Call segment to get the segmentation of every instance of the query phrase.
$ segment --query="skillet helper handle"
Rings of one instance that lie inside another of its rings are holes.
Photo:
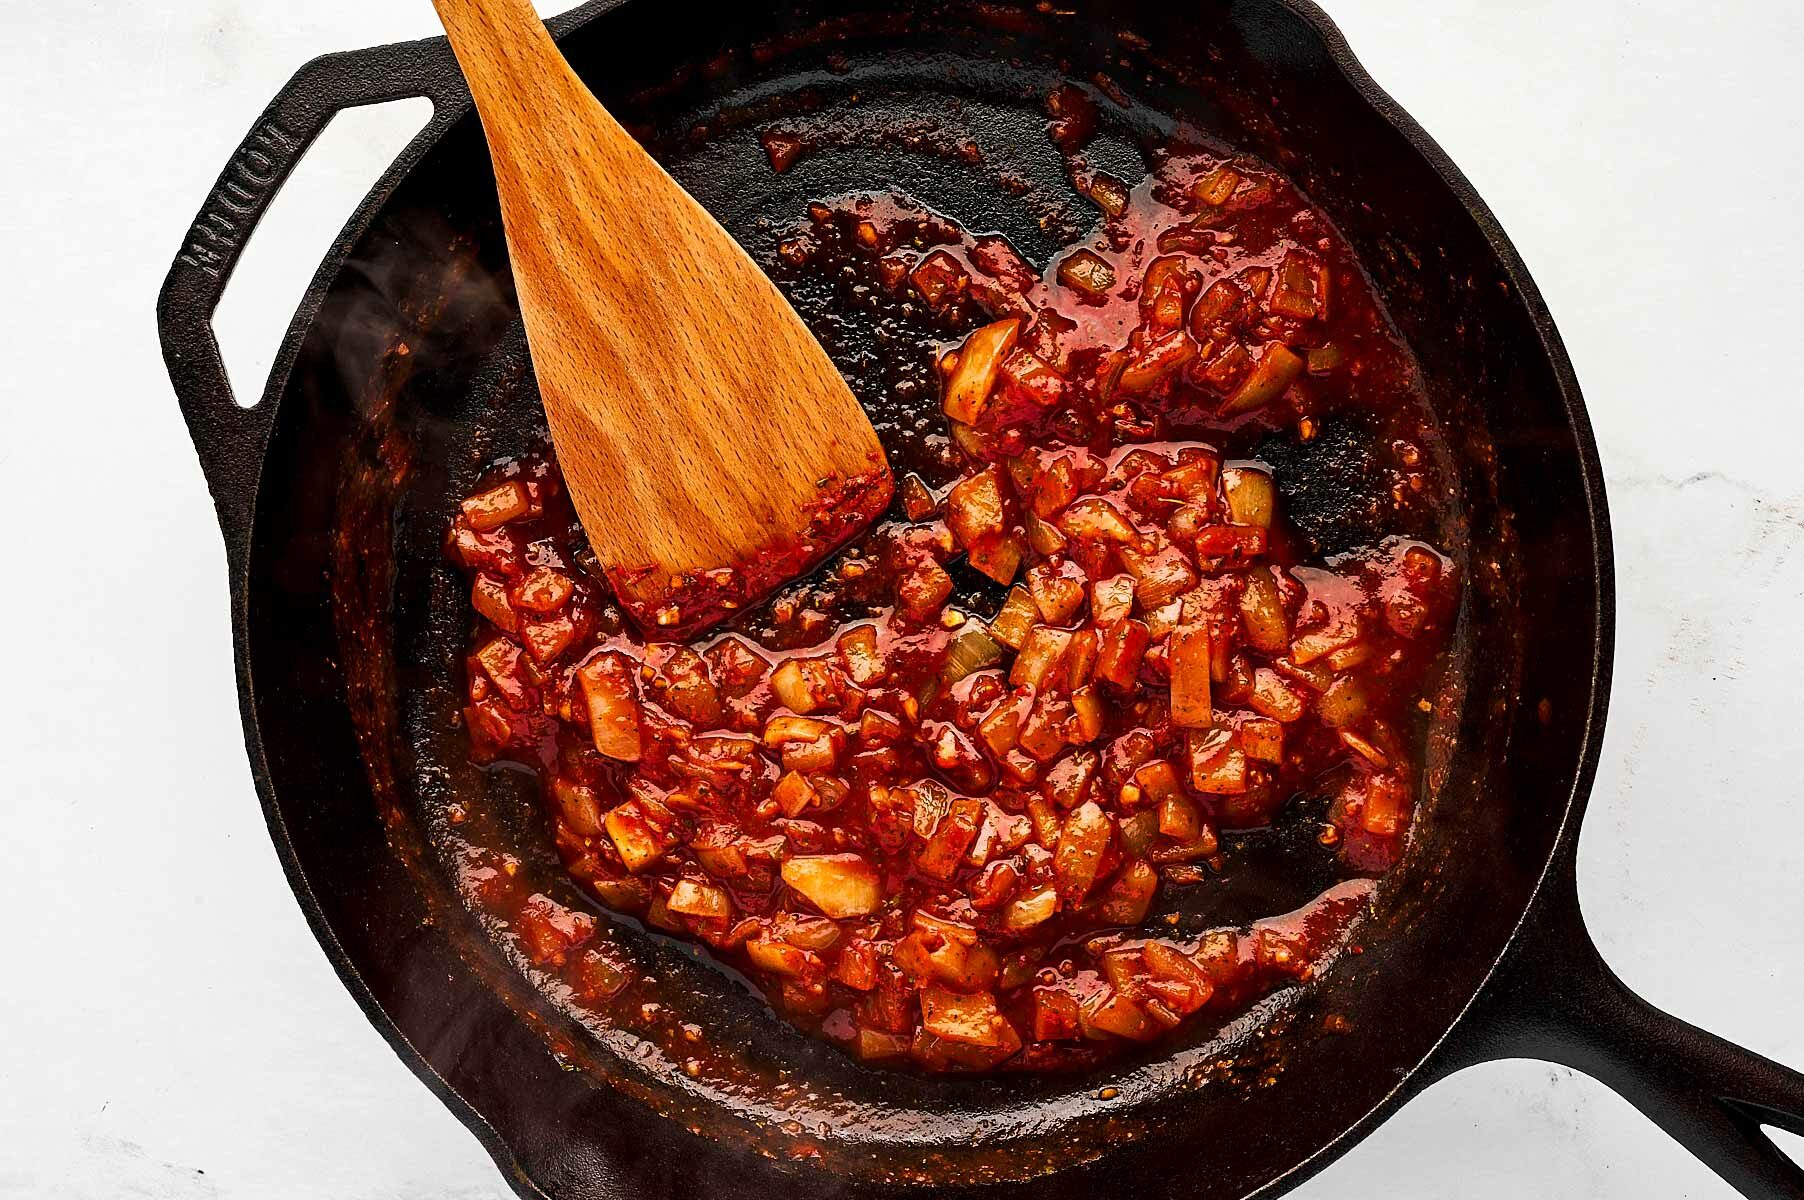
[[[231,562],[240,564],[248,553],[251,512],[276,405],[295,346],[286,345],[259,403],[238,404],[210,322],[246,244],[285,182],[317,137],[341,110],[368,104],[423,96],[434,101],[434,116],[403,158],[461,115],[469,101],[455,64],[441,38],[419,42],[325,55],[302,66],[262,112],[230,158],[190,228],[166,278],[157,305],[159,336],[168,370],[217,509]],[[358,230],[346,229],[326,256],[328,266],[341,262]],[[319,298],[311,292],[303,308]]]
[[[1749,1200],[1804,1200],[1804,1170],[1779,1150],[1760,1128],[1764,1124],[1804,1136],[1804,1075],[1661,1011],[1634,994],[1603,961],[1582,921],[1570,860],[1546,884],[1550,888],[1470,1016],[1471,1039],[1462,1047],[1465,1063],[1515,1057],[1544,1059],[1577,1069],[1615,1090]]]

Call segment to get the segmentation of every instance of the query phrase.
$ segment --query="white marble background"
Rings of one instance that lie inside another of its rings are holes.
[[[392,1056],[333,977],[286,890],[251,793],[233,692],[221,552],[207,497],[154,345],[152,298],[189,218],[249,120],[292,70],[314,53],[431,33],[427,0],[15,0],[0,7],[0,355],[0,630],[0,913],[0,1197],[153,1200],[501,1200],[509,1194],[478,1146]],[[1804,416],[1800,411],[1804,8],[1777,0],[1328,0],[1370,70],[1437,136],[1488,197],[1542,285],[1588,392],[1612,492],[1621,595],[1616,699],[1581,859],[1583,899],[1605,954],[1652,1001],[1765,1053],[1804,1066],[1804,808],[1797,802],[1804,633]],[[1470,1071],[1431,1090],[1298,1196],[1654,1198],[1727,1196],[1727,1189],[1602,1086],[1547,1065],[1519,1061]],[[327,237],[388,151],[339,143],[280,227],[266,230],[220,324],[233,364],[253,379]]]

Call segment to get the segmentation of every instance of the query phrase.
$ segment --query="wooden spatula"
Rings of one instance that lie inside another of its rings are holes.
[[[673,636],[699,631],[814,565],[882,512],[894,487],[876,432],[830,360],[788,303],[746,253],[614,120],[569,67],[528,0],[433,0],[475,99],[492,157],[516,286],[541,393],[566,484],[597,556],[625,607],[647,632]]]

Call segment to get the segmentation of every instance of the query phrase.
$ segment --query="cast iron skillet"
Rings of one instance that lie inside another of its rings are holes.
[[[1106,75],[1136,103],[1112,103],[1097,155],[1130,161],[1176,112],[1288,171],[1351,239],[1421,363],[1457,458],[1472,568],[1462,624],[1471,649],[1463,713],[1431,774],[1430,813],[1360,936],[1367,951],[1218,1036],[1077,1078],[963,1081],[870,1072],[776,1020],[718,968],[656,936],[627,931],[634,954],[669,982],[668,1012],[738,1052],[734,1069],[681,1070],[682,1045],[632,1019],[584,1023],[457,899],[444,812],[454,796],[477,797],[538,888],[574,904],[520,777],[473,771],[453,720],[464,610],[438,544],[450,508],[481,462],[519,445],[540,419],[505,263],[487,158],[455,63],[438,39],[329,56],[305,66],[260,117],[210,195],[169,275],[157,313],[166,360],[217,505],[227,549],[242,710],[254,775],[271,832],[297,896],[340,976],[404,1061],[472,1128],[524,1197],[820,1196],[904,1190],[1086,1196],[1100,1187],[1161,1196],[1274,1196],[1322,1168],[1423,1087],[1472,1062],[1524,1055],[1569,1064],[1609,1083],[1748,1196],[1804,1198],[1804,1175],[1759,1132],[1762,1123],[1804,1134],[1804,1077],[1654,1010],[1625,990],[1596,954],[1577,911],[1573,848],[1598,755],[1611,666],[1613,579],[1602,477],[1586,413],[1563,347],[1524,267],[1478,196],[1432,141],[1367,78],[1328,19],[1302,0],[1027,5],[889,1],[860,15],[851,3],[707,6],[595,3],[554,22],[573,63],[755,254],[816,195],[897,186],[1042,258],[1087,220],[1043,134],[1043,97],[1056,78]],[[428,95],[436,114],[352,218],[308,290],[259,404],[235,404],[208,322],[247,236],[312,138],[345,107]],[[753,134],[777,118],[814,130],[826,144],[786,175],[771,173]],[[895,131],[927,126],[967,133],[986,150],[979,166],[943,159]],[[876,384],[857,329],[840,329],[833,348],[867,398]]]

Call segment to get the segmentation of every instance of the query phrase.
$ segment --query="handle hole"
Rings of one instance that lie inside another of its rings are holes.
[[[1762,1125],[1761,1130],[1778,1149],[1800,1167],[1804,1169],[1804,1137],[1772,1125]]]
[[[213,316],[212,326],[238,406],[251,408],[262,400],[300,302],[321,262],[364,195],[432,116],[432,101],[416,97],[351,108],[337,114],[315,140],[272,201],[243,250]]]

